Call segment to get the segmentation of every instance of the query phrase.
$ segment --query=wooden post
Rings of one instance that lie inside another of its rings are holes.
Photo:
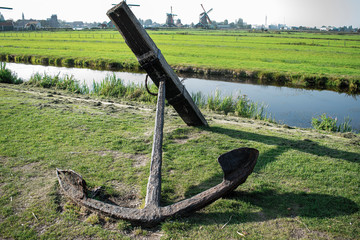
[[[166,79],[166,98],[169,104],[172,105],[187,125],[194,126],[208,126],[207,122],[198,108],[193,101],[190,95],[165,59],[161,52],[147,33],[125,2],[121,2],[107,12],[107,14],[121,34],[125,40],[125,41],[137,58],[141,66],[148,74],[154,83],[159,87],[159,82]]]
[[[147,193],[145,201],[145,207],[156,207],[156,208],[160,207],[161,189],[161,176],[162,154],[163,131],[164,121],[165,99],[165,81],[161,81],[159,84],[159,90],[158,95],[156,116],[155,123],[152,152],[151,159],[150,174],[147,187]]]

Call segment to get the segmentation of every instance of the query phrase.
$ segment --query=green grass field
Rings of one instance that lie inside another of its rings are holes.
[[[266,33],[251,33],[243,31],[205,31],[181,30],[163,31],[149,31],[149,33],[169,63],[180,72],[192,72],[204,74],[222,74],[231,77],[251,77],[259,79],[265,82],[276,82],[290,85],[305,86],[349,88],[353,92],[360,91],[360,34],[349,35],[314,33],[280,32]],[[113,68],[121,68],[133,70],[138,68],[137,60],[127,46],[119,33],[115,31],[71,31],[67,32],[4,32],[0,34],[0,54],[3,60],[22,62],[42,63],[56,65]]]
[[[174,111],[167,106],[165,118],[163,158],[162,204],[167,205],[192,196],[222,181],[222,171],[216,160],[219,155],[238,147],[253,147],[260,151],[258,162],[248,180],[230,195],[187,217],[170,219],[153,228],[146,228],[90,212],[66,199],[59,188],[55,168],[72,169],[80,173],[91,188],[102,186],[101,196],[123,206],[141,207],[144,201],[149,170],[155,112],[154,105],[136,102],[123,102],[118,99],[94,98],[90,96],[73,94],[61,90],[37,88],[33,86],[0,84],[0,239],[176,239],[358,239],[360,232],[360,164],[360,136],[352,133],[336,134],[288,127],[262,121],[219,115],[204,111],[210,126],[201,128],[187,127]]]

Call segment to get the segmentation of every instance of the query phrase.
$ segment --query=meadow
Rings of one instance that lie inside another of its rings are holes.
[[[246,182],[229,195],[188,217],[174,217],[151,229],[91,212],[69,201],[60,190],[54,169],[72,169],[82,175],[91,189],[101,189],[97,198],[125,206],[139,208],[143,206],[149,170],[155,112],[155,103],[134,102],[111,96],[99,96],[79,94],[58,88],[39,88],[34,85],[13,85],[0,83],[0,238],[9,239],[206,239],[357,239],[360,234],[360,197],[359,193],[360,179],[360,136],[352,133],[330,133],[314,130],[293,128],[253,119],[219,115],[213,112],[202,110],[209,123],[209,127],[187,127],[172,108],[166,107],[164,135],[162,181],[162,205],[172,204],[201,192],[222,181],[223,174],[217,162],[218,156],[235,148],[244,147],[258,148],[260,155],[255,169]]]
[[[241,31],[198,31],[190,30],[148,30],[149,34],[160,49],[171,66],[180,73],[192,73],[204,75],[221,75],[230,78],[251,78],[263,83],[273,83],[291,86],[336,89],[340,91],[360,92],[360,34],[342,34],[287,32],[270,32],[264,33]],[[43,64],[99,68],[118,69],[133,71],[139,70],[139,66],[135,57],[118,32],[110,30],[100,31],[37,32],[4,32],[0,34],[0,56],[3,61],[26,62],[37,64]]]

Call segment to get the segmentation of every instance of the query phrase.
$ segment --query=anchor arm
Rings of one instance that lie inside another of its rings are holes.
[[[185,215],[198,210],[208,205],[229,193],[235,189],[241,184],[244,183],[255,167],[259,153],[257,149],[249,148],[238,148],[219,156],[218,161],[221,166],[224,173],[223,181],[219,184],[211,188],[192,197],[165,207],[161,208],[161,216],[165,218],[176,215]]]
[[[103,202],[87,197],[87,188],[86,183],[82,176],[74,171],[70,170],[65,170],[57,169],[56,171],[58,179],[60,186],[64,191],[67,196],[76,203],[84,206],[88,208],[107,215],[126,220],[143,223],[152,224],[156,223],[160,221],[160,214],[158,208],[153,208],[141,209],[121,207],[119,206]]]
[[[141,223],[145,225],[151,226],[167,218],[178,215],[187,215],[208,205],[232,191],[246,181],[247,177],[251,174],[255,165],[259,154],[258,150],[251,148],[240,148],[221,155],[218,160],[224,172],[224,178],[221,183],[211,188],[192,197],[165,207],[156,207],[149,205],[143,209],[137,209],[121,207],[86,197],[86,183],[79,174],[70,170],[63,170],[57,169],[57,174],[60,185],[68,197],[74,201],[96,211],[118,218]]]

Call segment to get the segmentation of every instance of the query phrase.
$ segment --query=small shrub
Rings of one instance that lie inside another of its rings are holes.
[[[135,228],[133,232],[135,236],[146,236],[148,235],[148,231],[143,229],[139,227],[138,227],[136,228]]]
[[[6,63],[1,62],[0,65],[0,83],[18,84],[24,83],[23,82],[23,81],[17,77],[17,75],[6,68]]]
[[[132,226],[131,223],[130,223],[127,221],[123,220],[119,220],[117,226],[118,229],[122,231],[127,231],[132,230]]]
[[[100,222],[99,218],[97,214],[92,214],[84,221],[87,223],[94,225],[99,223]]]
[[[351,121],[348,117],[344,119],[344,122],[338,125],[338,120],[337,118],[333,118],[329,116],[328,117],[325,113],[320,116],[320,117],[312,119],[312,127],[315,129],[327,131],[332,132],[351,132],[352,130],[351,123],[350,125]]]

